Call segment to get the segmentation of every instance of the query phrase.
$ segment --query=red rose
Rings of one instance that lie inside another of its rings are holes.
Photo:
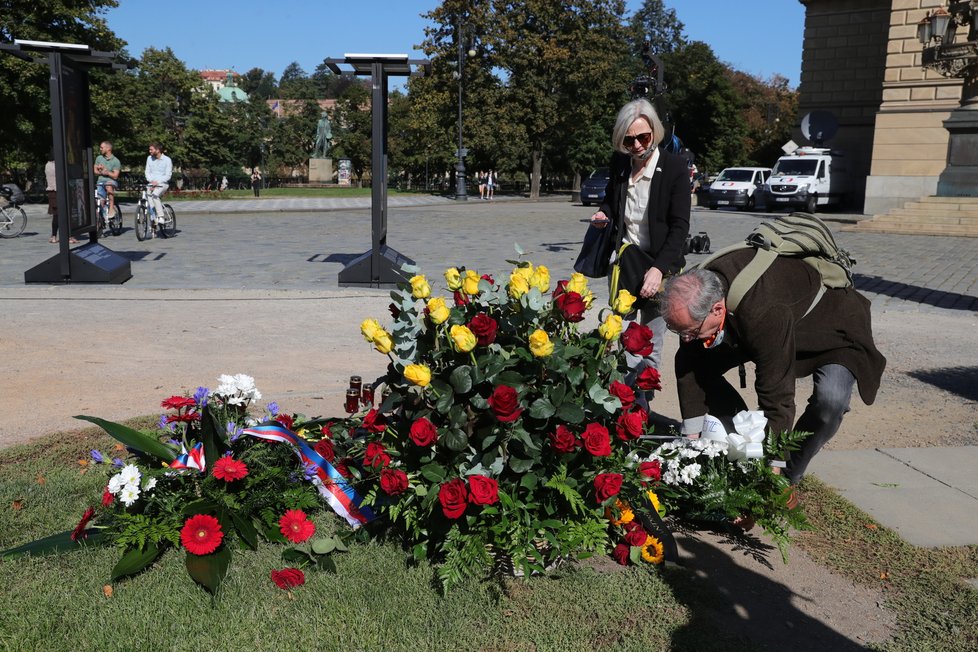
[[[629,564],[630,556],[630,549],[628,545],[624,543],[620,543],[615,546],[612,555],[617,563],[624,566]]]
[[[401,494],[408,488],[408,479],[406,473],[399,469],[382,469],[380,477],[380,485],[383,491],[389,495],[394,496]]]
[[[645,544],[647,537],[646,531],[640,527],[636,527],[627,532],[625,536],[625,541],[631,546],[639,547]]]
[[[601,503],[618,494],[621,488],[622,482],[622,475],[615,473],[603,473],[597,475],[594,481],[594,485],[598,502]]]
[[[464,306],[468,304],[469,300],[465,293],[460,290],[454,290],[454,302],[456,306]]]
[[[468,475],[469,491],[469,502],[479,505],[491,505],[498,502],[498,484],[496,480],[482,475]]]
[[[487,281],[489,284],[494,286],[495,284],[494,278],[489,274],[482,274],[480,278]]]
[[[591,423],[586,428],[580,437],[584,447],[588,452],[594,456],[607,456],[611,454],[610,439],[610,435],[606,427],[596,423]]]
[[[613,381],[609,389],[609,393],[619,398],[622,404],[623,410],[626,410],[631,406],[635,399],[634,391],[627,385],[618,381]]]
[[[367,445],[364,455],[364,462],[365,466],[374,467],[385,467],[389,465],[391,460],[390,455],[386,453],[386,448],[381,444],[377,442],[370,442]]]
[[[370,432],[383,432],[386,428],[385,417],[375,409],[371,409],[363,419],[362,426]]]
[[[652,354],[653,350],[652,338],[653,334],[652,330],[648,327],[635,321],[631,321],[621,336],[621,340],[626,351],[638,356],[648,356]]]
[[[575,323],[583,320],[587,306],[580,294],[573,292],[562,292],[555,297],[555,302],[562,316],[569,322]]]
[[[103,493],[101,501],[101,505],[104,507],[111,505],[114,500],[114,495],[106,488]]]
[[[69,537],[72,541],[76,541],[80,536],[83,538],[87,538],[87,534],[84,533],[88,523],[93,518],[95,511],[93,507],[88,507],[84,513],[81,519]]]
[[[456,519],[460,517],[465,511],[467,503],[467,491],[465,483],[460,478],[456,478],[440,485],[438,497],[444,513],[447,518]]]
[[[334,424],[331,420],[321,427],[320,432],[323,438],[327,438],[332,439],[333,435],[331,429]]]
[[[334,466],[338,473],[345,478],[350,478],[351,474],[349,470],[348,465],[354,461],[351,457],[345,457],[340,460],[334,464]]]
[[[516,420],[520,415],[522,411],[520,407],[516,390],[506,385],[501,385],[496,387],[488,401],[490,407],[498,420],[502,422],[511,422]]]
[[[270,574],[271,580],[281,589],[286,590],[303,585],[305,582],[305,576],[302,570],[295,568],[285,568],[281,570],[272,570]]]
[[[563,425],[558,425],[555,432],[550,433],[551,446],[556,451],[560,453],[571,453],[576,450],[578,443],[577,438],[570,429]]]
[[[213,476],[220,480],[227,482],[235,481],[243,478],[248,475],[248,469],[244,462],[236,460],[229,456],[223,456],[215,462],[212,472]]]
[[[397,320],[401,312],[399,307],[393,303],[389,303],[388,309],[393,319]]]
[[[636,385],[639,389],[646,390],[661,390],[660,374],[659,374],[658,370],[652,367],[646,367],[639,375],[636,380]]]
[[[292,416],[284,413],[280,413],[275,417],[275,421],[282,425],[284,427],[291,431],[294,425],[294,420]]]
[[[476,337],[478,346],[484,347],[493,343],[495,339],[498,326],[497,321],[482,312],[473,317],[471,321],[468,323],[468,327]]]
[[[292,509],[286,511],[279,521],[279,527],[280,531],[287,539],[293,543],[301,543],[312,537],[315,532],[315,526],[313,522],[308,519],[306,515],[302,510]]]
[[[661,463],[657,460],[640,463],[639,468],[639,472],[645,477],[649,478],[654,481],[657,482],[661,480]]]
[[[643,434],[648,418],[646,411],[637,405],[634,409],[621,415],[616,422],[617,437],[623,441],[627,441],[636,439]]]
[[[433,445],[437,440],[437,430],[433,423],[426,418],[422,417],[412,423],[409,433],[409,437],[417,446],[426,447]]]
[[[323,439],[315,443],[314,449],[322,458],[332,464],[335,458],[335,450],[332,441],[328,439]]]
[[[178,410],[183,408],[192,407],[196,405],[195,399],[190,397],[172,396],[162,401],[161,406],[166,409],[174,409]]]
[[[222,528],[218,520],[211,515],[197,514],[186,520],[180,534],[181,542],[190,554],[201,555],[206,555],[214,552],[220,544],[223,538]]]

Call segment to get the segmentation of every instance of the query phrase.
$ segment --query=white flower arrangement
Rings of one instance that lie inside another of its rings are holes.
[[[222,374],[219,378],[219,385],[214,393],[224,399],[227,404],[245,406],[254,401],[260,400],[262,396],[256,387],[254,378],[245,374],[238,374],[232,375]]]

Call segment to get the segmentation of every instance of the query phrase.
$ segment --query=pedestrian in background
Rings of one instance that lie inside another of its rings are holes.
[[[56,165],[54,160],[49,160],[45,166],[46,188],[48,203],[48,214],[52,216],[51,229],[52,234],[49,240],[50,243],[57,243],[59,226],[58,219],[57,191],[56,176]],[[75,237],[69,237],[69,244],[78,244],[79,242]]]
[[[259,197],[262,177],[259,168],[255,167],[253,170],[251,177],[251,183],[254,194],[255,197]]]

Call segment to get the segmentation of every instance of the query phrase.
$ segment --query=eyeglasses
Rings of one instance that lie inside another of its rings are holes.
[[[637,140],[643,147],[647,147],[650,143],[652,139],[652,132],[647,132],[633,136],[629,135],[624,136],[623,141],[624,148],[632,147]]]
[[[710,313],[707,314],[696,328],[679,331],[667,326],[667,330],[679,336],[682,341],[686,342],[698,339],[706,320],[709,316]]]

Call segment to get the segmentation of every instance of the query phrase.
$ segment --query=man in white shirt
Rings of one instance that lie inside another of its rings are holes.
[[[165,222],[164,208],[160,198],[167,191],[172,172],[172,160],[162,152],[161,144],[154,142],[149,145],[149,155],[146,162],[145,171],[145,177],[149,187],[149,197],[152,208],[155,212],[154,223],[160,224]]]

